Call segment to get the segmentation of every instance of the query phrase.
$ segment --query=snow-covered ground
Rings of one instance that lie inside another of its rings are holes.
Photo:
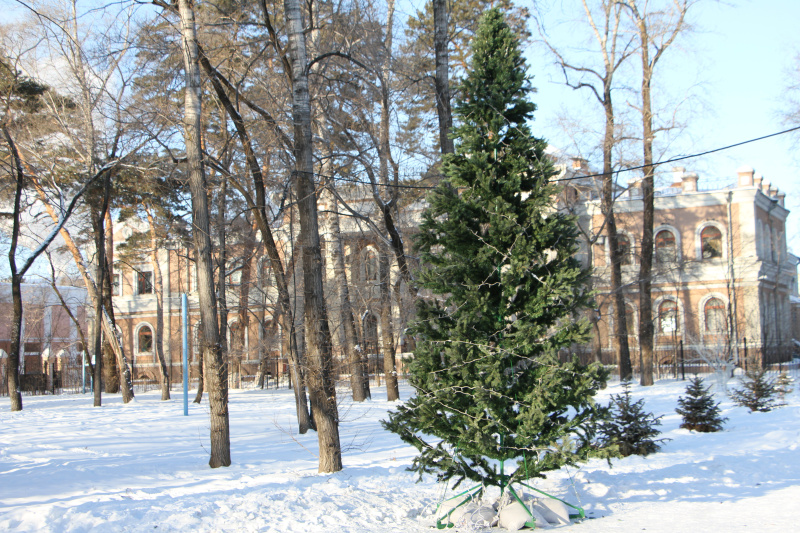
[[[345,470],[331,475],[317,474],[316,434],[297,435],[290,390],[232,391],[230,399],[232,467],[208,469],[208,404],[190,406],[189,417],[183,416],[182,393],[173,392],[173,400],[161,403],[157,392],[141,394],[127,406],[116,396],[105,396],[103,408],[93,408],[90,395],[24,397],[24,412],[10,413],[6,396],[0,400],[0,531],[71,531],[390,532],[431,531],[432,513],[444,490],[429,478],[416,484],[416,475],[406,471],[415,452],[378,424],[389,408],[384,389],[373,389],[376,400],[354,405],[342,390],[340,410]],[[633,387],[634,398],[645,397],[647,411],[665,415],[662,428],[669,441],[658,454],[615,460],[612,467],[600,460],[551,474],[535,486],[583,507],[591,519],[565,527],[574,532],[798,531],[800,491],[800,394],[796,391],[787,397],[788,406],[769,413],[750,413],[722,398],[723,415],[729,417],[725,430],[716,434],[698,434],[679,429],[680,417],[674,413],[677,397],[684,392],[685,382],[664,379],[651,388]],[[621,388],[614,384],[600,394],[602,403]]]

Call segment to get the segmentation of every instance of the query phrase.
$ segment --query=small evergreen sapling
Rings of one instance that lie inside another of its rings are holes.
[[[659,450],[662,443],[671,439],[655,439],[661,432],[655,427],[660,425],[662,416],[656,417],[651,413],[644,412],[644,399],[632,401],[630,390],[631,382],[626,380],[622,383],[623,393],[612,395],[609,407],[610,417],[600,424],[599,435],[602,448],[618,447],[619,456],[626,457],[632,455],[648,455]]]
[[[779,393],[776,386],[776,380],[768,378],[765,369],[754,371],[748,371],[742,383],[742,389],[735,389],[730,393],[731,398],[737,405],[749,408],[751,412],[767,412],[784,405],[777,397]]]
[[[683,422],[679,427],[700,432],[714,432],[721,431],[724,423],[727,419],[720,416],[719,404],[714,402],[713,396],[710,392],[710,387],[704,388],[702,379],[696,375],[690,382],[686,390],[686,397],[679,397],[676,412],[682,416]]]
[[[776,391],[780,399],[784,400],[785,396],[793,391],[792,384],[793,384],[793,380],[784,370],[778,377],[776,381]]]

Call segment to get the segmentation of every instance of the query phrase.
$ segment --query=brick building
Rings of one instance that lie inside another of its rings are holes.
[[[766,364],[790,360],[797,351],[800,328],[797,318],[800,301],[797,296],[797,257],[787,250],[785,194],[770,186],[748,166],[739,169],[735,182],[723,187],[704,187],[697,174],[680,167],[673,169],[672,185],[657,189],[655,194],[654,251],[652,294],[656,360],[661,365],[673,365],[682,347],[686,359],[726,359],[735,364]],[[585,238],[581,251],[582,261],[594,269],[594,287],[598,292],[597,341],[604,362],[615,363],[615,347],[611,298],[609,253],[597,190],[591,179],[575,179],[566,196],[579,219]],[[634,366],[638,366],[638,284],[642,206],[640,183],[633,181],[626,190],[618,190],[615,208],[620,246],[623,252],[622,270],[630,348]],[[577,160],[568,168],[562,168],[566,176],[589,174],[584,162]]]

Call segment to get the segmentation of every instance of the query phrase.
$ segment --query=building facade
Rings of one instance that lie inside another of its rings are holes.
[[[724,360],[734,364],[767,364],[791,359],[800,336],[800,299],[797,292],[797,257],[787,251],[785,195],[769,186],[750,168],[740,168],[734,185],[706,188],[697,175],[677,167],[672,185],[657,190],[655,200],[655,255],[651,287],[657,364],[673,367],[683,352],[685,360]],[[345,354],[341,353],[344,318],[339,289],[346,284],[357,333],[357,343],[374,376],[383,372],[383,308],[390,306],[393,347],[399,365],[415,344],[405,328],[413,317],[414,297],[399,274],[389,243],[375,235],[384,232],[376,202],[367,187],[355,186],[338,190],[338,198],[323,192],[319,202],[328,315],[340,374],[348,374]],[[136,380],[158,381],[154,342],[159,279],[164,320],[164,354],[172,383],[181,380],[181,294],[188,294],[189,352],[192,379],[197,376],[199,313],[194,265],[191,249],[165,245],[152,257],[148,252],[135,260],[117,261],[114,273],[114,300],[116,320]],[[254,378],[263,363],[265,374],[275,377],[287,372],[284,340],[277,317],[277,290],[257,231],[245,224],[229,232],[225,331],[232,387]],[[609,284],[610,274],[609,253],[596,185],[591,179],[570,179],[560,204],[576,213],[583,237],[580,258],[592,270],[597,299],[594,347],[578,348],[586,355],[614,365],[617,356]],[[625,190],[619,190],[615,208],[623,257],[623,287],[632,360],[638,365],[638,286],[642,205],[640,185],[634,182]],[[289,213],[275,231],[283,259],[288,263],[287,278],[295,309],[302,310],[302,271],[295,246],[298,226]],[[426,203],[412,198],[395,209],[396,222],[408,243]],[[582,160],[562,166],[562,178],[576,178],[591,173]],[[124,225],[116,229],[115,242],[122,243],[142,228]],[[389,303],[380,294],[386,267],[388,261]],[[342,255],[346,269],[337,268],[337,253]],[[295,316],[296,328],[302,328],[302,316]]]
[[[23,283],[21,288],[23,303],[22,330],[22,353],[20,359],[20,383],[23,391],[42,392],[68,387],[75,388],[82,383],[81,369],[84,339],[80,336],[85,329],[88,305],[86,289],[81,287],[41,284]],[[11,283],[0,283],[0,377],[2,381],[2,393],[7,394],[6,364],[5,359],[10,348],[13,311]]]
[[[797,352],[798,326],[797,270],[798,258],[787,251],[785,194],[770,186],[749,167],[740,168],[735,183],[724,187],[704,187],[697,174],[678,168],[673,169],[673,183],[655,192],[654,254],[651,296],[656,364],[673,367],[680,358],[711,363],[726,362],[739,365],[765,365],[789,360]],[[594,288],[598,291],[596,317],[596,351],[606,363],[615,364],[617,355],[610,287],[611,269],[603,216],[593,183],[576,179],[572,192],[573,208],[578,216],[584,237],[580,254],[584,264],[593,268]],[[632,182],[626,190],[620,190],[614,207],[622,256],[622,271],[629,345],[635,368],[639,362],[638,330],[639,310],[638,283],[643,202],[639,182]],[[577,161],[565,174],[588,173],[582,162]]]

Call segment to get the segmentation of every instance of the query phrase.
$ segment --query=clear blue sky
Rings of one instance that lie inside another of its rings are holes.
[[[689,15],[695,31],[669,50],[670,57],[661,66],[658,82],[668,90],[676,90],[680,93],[671,97],[682,97],[686,88],[694,87],[692,112],[681,140],[665,152],[668,157],[686,155],[732,144],[786,129],[779,114],[789,105],[784,96],[789,80],[790,70],[800,49],[800,0],[735,0],[725,3],[709,0],[702,0]],[[750,165],[768,181],[787,193],[786,207],[793,211],[787,237],[795,253],[800,253],[800,154],[797,149],[800,137],[787,135],[758,142],[700,158],[687,160],[678,164],[699,173],[702,180],[735,179],[737,167]],[[532,46],[527,55],[538,93],[533,97],[539,106],[534,132],[556,144],[567,144],[555,123],[555,117],[560,108],[582,106],[584,100],[560,83],[563,77],[540,47]],[[576,17],[583,13],[579,0],[549,1],[564,14],[574,8]]]

